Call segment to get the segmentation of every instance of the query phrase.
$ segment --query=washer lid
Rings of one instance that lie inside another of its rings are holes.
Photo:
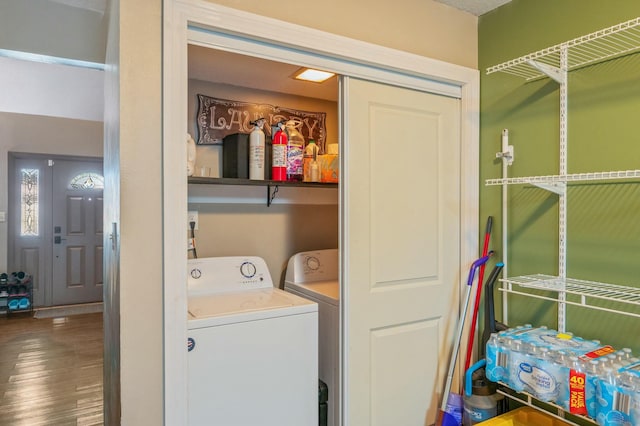
[[[317,304],[279,289],[272,288],[270,289],[258,289],[239,292],[233,292],[193,297],[189,298],[188,304],[189,322],[217,318],[221,321],[213,321],[219,323],[240,322],[295,314],[299,313],[317,311]]]
[[[337,280],[333,280],[329,281],[323,281],[307,283],[301,283],[285,282],[285,289],[288,289],[299,292],[310,297],[318,299],[336,306],[338,306],[340,297],[339,294],[339,284]]]

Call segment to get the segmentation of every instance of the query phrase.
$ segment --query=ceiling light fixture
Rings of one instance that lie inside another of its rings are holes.
[[[322,83],[335,75],[334,73],[313,69],[307,68],[301,68],[292,75],[292,78],[299,80],[309,81],[318,83]]]

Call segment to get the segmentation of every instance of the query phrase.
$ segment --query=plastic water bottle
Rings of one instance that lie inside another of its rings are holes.
[[[487,378],[494,382],[505,381],[506,377],[508,377],[508,338],[504,334],[492,333],[490,336],[486,346],[486,357],[487,363],[486,370]]]
[[[598,410],[598,403],[597,399],[598,389],[598,385],[602,371],[600,360],[594,359],[589,361],[586,367],[586,374],[585,397],[587,409],[587,413],[589,417],[596,419]]]

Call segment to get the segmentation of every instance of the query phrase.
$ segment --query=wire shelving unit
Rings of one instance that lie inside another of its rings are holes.
[[[569,174],[567,168],[568,146],[568,72],[635,53],[640,51],[640,16],[630,20],[487,68],[487,74],[499,72],[515,75],[528,81],[548,77],[559,83],[560,94],[559,175],[516,177],[508,177],[508,167],[513,161],[513,148],[506,149],[503,141],[503,152],[496,155],[503,158],[503,176],[499,179],[487,179],[485,185],[503,185],[503,250],[507,253],[507,204],[507,186],[514,184],[530,184],[559,195],[558,246],[558,276],[538,275],[503,279],[502,292],[519,294],[552,300],[558,303],[558,330],[565,331],[566,323],[566,305],[577,305],[600,310],[618,311],[591,302],[596,299],[601,301],[618,302],[630,308],[619,313],[640,317],[636,310],[640,305],[640,290],[609,284],[570,279],[566,275],[567,204],[567,182],[602,181],[640,178],[640,170],[607,171]],[[556,298],[532,294],[521,290],[524,288],[533,288],[556,291]],[[505,298],[504,316],[509,315]]]

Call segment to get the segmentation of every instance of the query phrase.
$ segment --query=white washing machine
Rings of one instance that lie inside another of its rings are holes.
[[[339,379],[339,289],[339,261],[337,248],[297,253],[289,259],[285,279],[284,290],[318,303],[319,329],[319,379],[326,383],[329,391],[328,410],[328,426],[336,426],[340,424],[339,419],[340,384]]]
[[[189,425],[260,426],[309,426],[318,425],[318,304],[273,287],[265,261],[257,257],[214,257],[188,260],[188,403]]]

